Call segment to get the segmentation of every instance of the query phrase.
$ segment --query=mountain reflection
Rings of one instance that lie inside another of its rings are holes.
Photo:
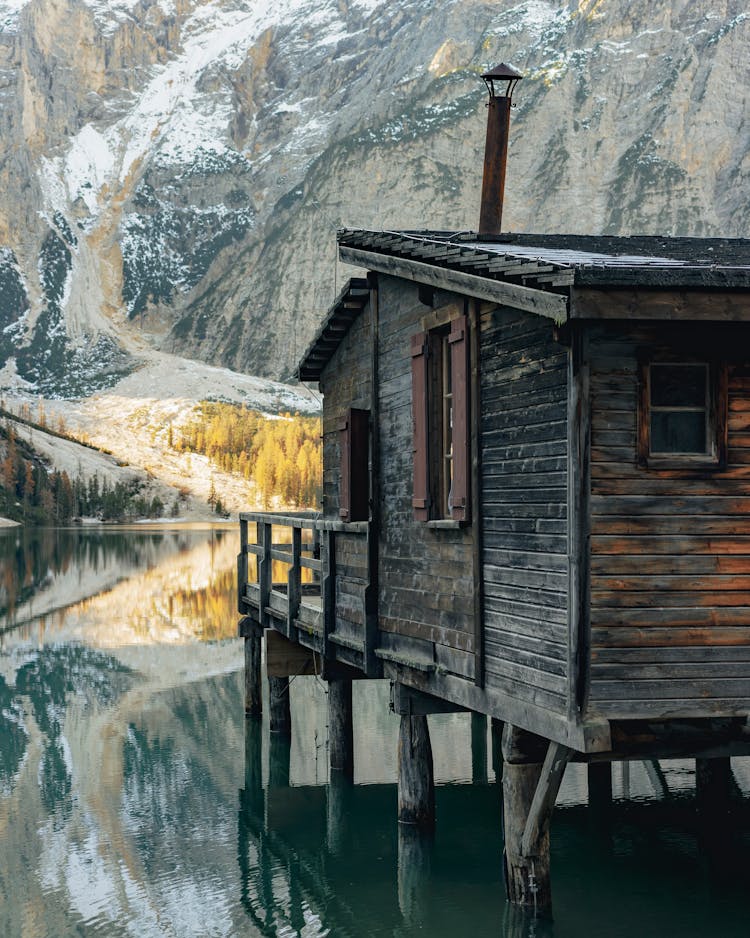
[[[227,638],[236,635],[235,562],[238,538],[234,530],[171,527],[167,529],[46,529],[0,533],[0,633],[18,632],[18,639],[74,638],[99,644],[114,644]],[[108,620],[109,629],[100,628]]]

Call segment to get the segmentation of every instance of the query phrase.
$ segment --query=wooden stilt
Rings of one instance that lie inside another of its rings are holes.
[[[503,775],[502,735],[503,737],[504,722],[492,717],[491,723],[492,745],[492,767],[495,774],[496,781],[501,782]]]
[[[245,636],[244,643],[245,677],[245,716],[258,716],[262,713],[261,680],[261,632],[259,628],[251,631]]]
[[[540,912],[548,910],[551,906],[549,823],[555,800],[571,751],[558,743],[549,743],[543,763],[538,761],[539,739],[509,725],[505,728],[503,740],[503,753],[505,761],[503,780],[503,803],[505,846],[506,881],[509,902]]]
[[[487,779],[487,717],[483,714],[471,712],[471,738],[472,760],[472,782],[477,783],[486,783]]]
[[[352,681],[347,679],[328,681],[329,728],[329,753],[331,770],[344,773],[347,778],[353,778],[354,757],[353,750]]]
[[[435,821],[435,806],[432,752],[427,717],[423,715],[417,716],[401,715],[398,748],[398,819],[400,823],[414,825],[424,830],[433,829]]]
[[[587,765],[588,786],[588,800],[590,808],[597,813],[610,810],[612,803],[612,766],[610,762],[594,762]]]
[[[342,772],[336,772],[331,774],[326,793],[327,800],[326,807],[326,841],[329,852],[334,856],[344,856],[347,850],[350,813],[349,808],[349,798],[351,791],[351,783]]]
[[[271,732],[286,735],[291,735],[291,715],[289,689],[289,679],[285,677],[272,677],[268,676],[269,696],[269,727]]]

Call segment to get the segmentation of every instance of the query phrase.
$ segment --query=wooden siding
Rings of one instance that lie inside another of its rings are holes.
[[[368,305],[352,325],[323,372],[320,387],[324,394],[323,415],[323,513],[325,520],[339,522],[341,503],[341,427],[351,407],[370,411],[371,393],[371,327],[370,310]],[[368,581],[367,541],[365,537],[338,532],[335,536],[335,613],[332,619],[333,633],[342,639],[365,643],[365,593]],[[351,649],[336,647],[337,658],[350,656]],[[327,562],[324,538],[323,543],[324,566]],[[356,658],[354,662],[361,667],[361,658]]]
[[[589,341],[592,422],[591,503],[591,674],[589,708],[610,717],[671,717],[746,713],[750,699],[750,367],[735,358],[749,347],[750,331],[724,333],[717,325],[704,333],[679,324],[659,326],[593,327]],[[726,469],[656,469],[637,466],[638,356],[675,347],[675,342],[693,350],[696,356],[716,354],[736,359],[728,362],[728,463]]]
[[[414,519],[412,505],[413,463],[411,373],[411,337],[422,329],[421,321],[431,309],[419,302],[417,286],[383,275],[379,278],[380,298],[379,336],[380,472],[381,526],[379,553],[379,625],[382,645],[397,650],[401,644],[407,657],[433,662],[442,670],[468,678],[474,677],[474,586],[471,526],[436,529]],[[463,300],[455,295],[435,293],[435,307],[457,302],[463,310]]]
[[[481,353],[481,430],[485,659],[486,685],[557,713],[567,713],[568,685],[567,400],[568,350],[554,340],[552,323],[532,315],[502,307],[482,316]]]
[[[323,422],[323,515],[328,520],[340,520],[341,462],[341,449],[340,428],[350,408],[370,410],[371,388],[371,336],[369,307],[365,307],[364,311],[352,325],[325,369],[320,384],[321,390],[324,394]]]

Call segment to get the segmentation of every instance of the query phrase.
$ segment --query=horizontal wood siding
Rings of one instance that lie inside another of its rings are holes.
[[[431,310],[419,301],[417,285],[383,275],[379,279],[380,322],[379,326],[380,464],[381,531],[379,550],[379,623],[382,644],[409,657],[427,658],[444,671],[468,678],[474,677],[474,659],[472,526],[437,530],[414,518],[412,505],[413,483],[411,361],[411,336],[422,330],[421,321]],[[463,309],[462,298],[436,290],[434,301],[436,307],[456,303]]]
[[[340,521],[341,465],[341,426],[350,408],[370,410],[371,384],[371,343],[370,310],[367,305],[345,336],[323,372],[320,384],[323,394],[323,515],[327,520]],[[367,562],[367,538],[360,535],[350,535],[337,532],[336,537],[336,568],[334,633],[348,639],[364,641],[364,604],[368,573]]]
[[[352,325],[323,372],[320,383],[323,394],[323,515],[328,520],[340,520],[341,460],[340,428],[350,408],[370,410],[371,382],[371,338],[369,305]]]
[[[499,307],[482,317],[481,350],[481,429],[485,664],[487,685],[560,714],[567,710],[568,663],[567,426],[567,349],[554,340],[552,324],[533,315]]]
[[[727,334],[723,352],[729,363],[728,463],[726,469],[645,469],[637,466],[638,355],[686,341],[686,327],[674,324],[667,326],[595,327],[590,338],[592,421],[591,515],[591,665],[590,708],[612,717],[691,716],[744,713],[750,704],[750,366],[736,358],[750,348],[750,332]],[[696,353],[722,342],[716,326],[702,335],[691,328]]]

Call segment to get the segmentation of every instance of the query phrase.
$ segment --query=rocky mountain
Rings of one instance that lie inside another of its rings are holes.
[[[148,348],[270,377],[287,377],[348,270],[335,260],[337,226],[476,228],[484,133],[483,68],[504,59],[526,75],[516,92],[504,223],[511,230],[740,236],[748,233],[750,167],[750,15],[743,0],[336,0],[0,0],[0,385],[20,384],[49,396],[84,396],[130,372]]]

